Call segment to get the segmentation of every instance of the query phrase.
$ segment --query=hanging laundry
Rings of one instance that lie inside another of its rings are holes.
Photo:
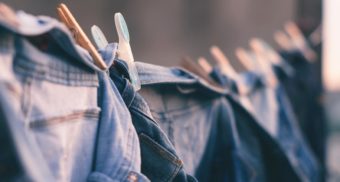
[[[140,172],[140,152],[138,138],[132,124],[130,116],[118,92],[110,81],[108,76],[95,65],[87,52],[76,44],[66,27],[54,19],[43,16],[36,17],[22,12],[17,13],[18,28],[7,26],[6,22],[1,22],[1,32],[8,32],[11,42],[3,42],[1,50],[8,50],[3,46],[9,44],[13,45],[7,52],[13,54],[9,59],[1,59],[1,79],[7,81],[16,86],[16,97],[10,103],[8,107],[19,106],[18,115],[23,117],[10,122],[19,122],[25,126],[25,130],[33,137],[48,167],[43,169],[49,170],[56,181],[101,181],[109,179],[121,181],[122,180],[135,179],[137,175],[141,181],[149,181]],[[0,56],[7,56],[3,52]]]
[[[180,158],[179,158],[177,153],[167,136],[153,118],[148,105],[143,98],[134,89],[129,80],[128,68],[124,60],[115,60],[115,66],[111,68],[109,72],[111,79],[118,89],[126,106],[129,110],[132,118],[132,122],[138,134],[141,151],[141,172],[148,177],[151,181],[184,181],[182,182],[191,181],[197,181],[196,179],[186,173],[185,170],[184,164]],[[109,60],[113,61],[115,58],[113,52],[117,51],[117,44],[109,44],[105,49],[100,51],[103,56],[104,60]]]

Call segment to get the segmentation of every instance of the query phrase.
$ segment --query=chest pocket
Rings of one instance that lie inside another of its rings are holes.
[[[30,78],[23,78],[23,93],[21,101],[22,111],[26,118],[25,123],[33,134],[42,152],[44,157],[57,181],[85,181],[91,170],[94,149],[100,109],[97,105],[97,87],[68,86]]]

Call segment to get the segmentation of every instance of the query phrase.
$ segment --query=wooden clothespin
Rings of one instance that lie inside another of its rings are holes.
[[[249,44],[252,49],[254,52],[259,54],[260,56],[261,54],[263,55],[267,58],[266,61],[268,61],[272,63],[273,64],[280,64],[282,60],[281,56],[277,53],[275,49],[273,48],[267,43],[261,39],[257,38],[254,38],[250,40]]]
[[[235,54],[236,56],[239,60],[246,68],[248,70],[255,70],[256,68],[254,60],[249,54],[246,50],[240,47],[239,47],[235,50]]]
[[[198,59],[198,63],[206,73],[211,73],[213,69],[213,68],[207,60],[203,57],[199,57]]]
[[[299,28],[298,27],[294,22],[287,22],[284,26],[285,30],[291,38],[294,44],[304,55],[307,59],[308,61],[312,62],[316,61],[317,57],[317,55],[310,47],[306,39]]]
[[[98,52],[97,51],[76,20],[70,11],[65,4],[60,4],[57,8],[58,15],[61,21],[70,29],[73,34],[75,41],[82,47],[87,50],[92,57],[94,61],[95,64],[100,68],[104,70],[108,68],[106,64],[102,59]]]
[[[305,41],[305,39],[301,31],[298,27],[294,22],[287,22],[284,26],[286,32],[290,35],[294,42],[295,42],[296,46],[300,47],[301,46],[306,46],[303,44],[307,43]]]
[[[313,45],[316,46],[320,45],[322,42],[322,25],[320,24],[310,35],[308,38]]]
[[[0,21],[1,19],[4,23],[5,22],[11,26],[15,27],[19,26],[19,21],[18,23],[17,17],[15,13],[10,7],[3,3],[0,3]]]
[[[268,60],[266,60],[266,58],[263,54],[262,52],[247,50],[241,48],[239,49],[238,50],[238,55],[237,57],[241,60],[239,61],[251,63],[252,67],[248,70],[251,70],[257,72],[262,73],[265,75],[266,75],[268,71],[266,68],[266,61],[268,64]]]
[[[183,58],[182,59],[180,62],[181,67],[182,67],[195,74],[199,76],[209,83],[213,86],[221,88],[220,87],[220,85],[215,82],[210,76],[208,72],[207,72],[202,68],[194,61],[188,56],[187,56]]]
[[[259,66],[259,68],[265,76],[265,80],[266,79],[269,86],[274,87],[278,84],[278,80],[273,70],[272,65],[275,64],[279,64],[282,60],[281,58],[275,50],[268,44],[262,40],[257,38],[254,38],[250,40],[250,47],[253,49],[256,61]]]
[[[225,74],[235,81],[236,81],[238,89],[239,89],[239,94],[242,95],[246,94],[247,90],[247,89],[243,82],[240,81],[240,77],[238,73],[236,71],[231,65],[229,60],[225,55],[220,48],[216,46],[212,46],[210,50],[210,51],[212,55],[216,61],[222,68],[223,73]],[[247,67],[245,64],[244,66],[247,68]]]
[[[282,31],[276,31],[274,34],[274,39],[275,41],[283,50],[288,51],[294,50],[294,45],[292,41],[288,36],[287,34]]]
[[[225,55],[220,48],[216,46],[212,46],[210,49],[210,52],[217,63],[222,68],[222,72],[223,72],[227,75],[233,78],[237,78],[238,77],[238,73],[235,70],[231,65],[229,60]]]

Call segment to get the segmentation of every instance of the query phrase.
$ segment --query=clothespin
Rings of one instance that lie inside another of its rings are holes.
[[[213,69],[212,67],[207,60],[203,57],[199,57],[198,59],[198,63],[201,67],[204,71],[205,70],[206,73],[211,73]]]
[[[293,41],[297,47],[302,47],[307,46],[305,45],[306,41],[301,31],[298,27],[294,22],[287,22],[284,26],[285,30],[291,37]]]
[[[98,49],[102,49],[106,47],[109,44],[104,34],[100,28],[98,26],[94,25],[91,28],[91,33],[96,45],[97,45]]]
[[[291,39],[289,38],[287,34],[282,31],[276,31],[274,34],[274,39],[275,41],[283,50],[288,51],[294,50],[294,46]]]
[[[248,65],[248,70],[253,71],[255,71],[263,73],[265,72],[263,64],[265,64],[262,62],[267,60],[263,60],[259,61],[259,55],[261,54],[257,54],[254,52],[249,50],[245,50],[245,49],[238,47],[235,52],[236,56],[243,64]]]
[[[262,40],[257,38],[254,38],[250,40],[250,46],[253,50],[254,51],[255,59],[256,60],[270,87],[275,87],[278,83],[279,82],[273,70],[272,65],[273,64],[279,64],[282,60],[282,59],[274,49],[268,44]]]
[[[216,46],[212,46],[210,49],[210,52],[219,66],[221,66],[222,70],[222,72],[231,77],[232,78],[237,78],[238,74],[235,70],[231,65],[229,60],[224,54],[220,48]]]
[[[130,81],[135,90],[137,91],[141,88],[141,84],[139,79],[137,70],[134,62],[134,58],[131,50],[129,33],[128,30],[126,23],[123,16],[119,13],[115,13],[115,25],[118,33],[119,41],[117,53],[117,57],[122,60],[126,62],[128,66],[129,72]],[[108,44],[108,42],[104,34],[98,26],[94,25],[91,28],[91,33],[94,40],[98,48],[101,49],[105,48]]]
[[[87,50],[92,57],[96,65],[103,70],[107,68],[107,66],[105,62],[104,62],[99,54],[93,45],[80,26],[70,11],[65,4],[60,4],[57,8],[57,10],[60,20],[70,29],[73,34],[75,41],[82,47]]]
[[[117,54],[118,58],[125,61],[126,62],[128,66],[130,79],[131,83],[136,91],[138,91],[141,87],[141,82],[140,82],[136,66],[135,67],[134,58],[131,50],[130,41],[130,37],[128,29],[124,18],[121,13],[115,13],[115,24],[118,35],[119,40]]]
[[[266,60],[272,63],[273,64],[280,64],[282,60],[282,57],[278,54],[274,48],[273,48],[267,43],[263,40],[258,38],[252,38],[249,43],[251,48],[252,48],[255,53],[258,53],[263,55],[268,58]]]
[[[216,46],[212,46],[210,50],[210,51],[212,55],[216,61],[222,68],[223,73],[225,74],[235,81],[236,81],[239,92],[240,95],[244,95],[246,93],[247,89],[245,85],[240,80],[239,74],[236,71],[231,65],[229,60],[225,55],[220,48]],[[248,66],[243,65],[246,67]]]
[[[317,55],[310,47],[306,39],[296,24],[292,22],[287,22],[284,27],[286,32],[288,33],[292,40],[294,44],[304,55],[307,59],[308,61],[312,62],[316,61],[317,57]]]
[[[249,53],[244,49],[240,47],[239,47],[235,50],[235,54],[236,56],[239,60],[246,68],[248,70],[255,70],[255,63],[253,59],[253,58],[250,57]]]
[[[204,70],[194,61],[188,56],[187,56],[183,58],[180,63],[181,67],[182,67],[195,74],[199,76],[209,83],[213,86],[218,87],[220,87],[215,81],[211,79],[209,73]]]
[[[1,20],[14,27],[20,26],[19,25],[19,21],[18,23],[16,15],[15,13],[10,7],[3,3],[0,3],[0,20]]]
[[[308,38],[313,45],[316,46],[322,43],[322,25],[320,24],[310,35]]]

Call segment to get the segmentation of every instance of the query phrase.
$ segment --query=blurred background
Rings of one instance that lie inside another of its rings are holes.
[[[232,61],[234,59],[234,49],[239,46],[246,46],[250,38],[256,36],[264,39],[273,45],[273,33],[277,30],[282,29],[285,22],[289,20],[295,20],[301,22],[300,24],[304,26],[304,31],[308,33],[313,30],[319,25],[321,16],[321,0],[287,0],[283,1],[259,0],[255,1],[247,0],[181,0],[161,1],[145,0],[141,1],[125,0],[101,0],[97,1],[89,0],[51,0],[47,1],[43,0],[3,0],[15,9],[21,9],[27,12],[37,15],[45,15],[57,17],[56,10],[56,6],[62,2],[67,4],[85,31],[90,37],[90,27],[94,24],[98,25],[104,32],[107,37],[110,41],[117,41],[114,23],[114,12],[121,12],[124,16],[129,27],[133,51],[136,60],[169,66],[176,66],[183,55],[189,55],[196,59],[199,56],[205,56],[209,59],[209,47],[212,45],[219,45]]]
[[[145,0],[141,1],[123,0],[66,0],[62,1],[54,0],[2,0],[16,10],[23,10],[31,14],[57,17],[55,6],[62,2],[67,4],[87,34],[90,35],[90,28],[94,23],[101,28],[110,42],[117,40],[114,23],[114,12],[121,12],[126,19],[130,32],[132,49],[136,60],[167,66],[176,66],[182,57],[188,55],[195,59],[201,56],[212,59],[209,53],[210,46],[217,45],[226,53],[238,70],[242,69],[235,57],[234,52],[237,47],[247,47],[250,39],[254,37],[259,37],[276,47],[272,36],[276,30],[282,30],[284,23],[291,20],[296,22],[303,32],[307,36],[317,28],[323,19],[324,37],[324,58],[319,63],[320,79],[323,71],[323,78],[327,90],[323,100],[327,108],[328,128],[328,163],[330,176],[329,181],[340,181],[340,134],[340,94],[339,90],[340,72],[340,51],[335,49],[340,42],[336,35],[340,30],[336,22],[340,17],[336,10],[340,5],[340,1],[334,0],[255,0],[182,0],[160,1]]]

